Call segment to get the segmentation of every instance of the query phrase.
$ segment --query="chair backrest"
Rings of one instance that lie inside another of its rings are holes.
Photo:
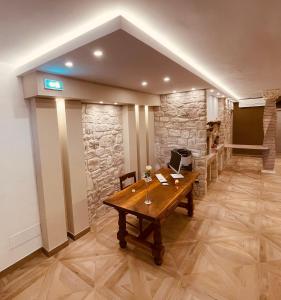
[[[120,181],[120,189],[122,190],[128,186],[130,185],[124,186],[123,185],[124,181],[130,178],[134,178],[134,184],[136,181],[136,172],[134,171],[132,172],[130,172],[119,177]]]

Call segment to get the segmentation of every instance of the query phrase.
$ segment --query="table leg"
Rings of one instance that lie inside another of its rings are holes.
[[[126,230],[126,213],[122,211],[119,211],[119,221],[118,219],[119,230],[117,234],[117,239],[119,240],[119,244],[121,248],[126,248],[127,244],[126,240],[125,238],[128,232]]]
[[[190,191],[187,196],[187,199],[188,203],[187,201],[188,216],[192,217],[193,215],[193,198],[192,191]]]
[[[162,243],[161,226],[159,221],[156,221],[154,224],[154,234],[153,232],[154,238],[154,243],[152,248],[152,252],[154,259],[155,264],[157,265],[161,265],[163,261],[163,257],[165,249]]]

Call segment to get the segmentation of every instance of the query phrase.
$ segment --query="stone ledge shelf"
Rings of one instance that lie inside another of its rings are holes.
[[[261,145],[250,145],[234,144],[225,144],[224,147],[227,148],[243,149],[254,150],[263,150],[261,151],[269,150],[269,148],[265,146]]]

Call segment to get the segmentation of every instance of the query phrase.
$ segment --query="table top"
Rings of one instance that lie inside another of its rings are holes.
[[[192,185],[200,174],[197,172],[184,171],[180,173],[185,177],[179,180],[179,184],[175,186],[175,180],[169,175],[173,173],[172,169],[162,168],[155,173],[160,173],[165,177],[169,184],[170,185],[162,185],[155,176],[152,176],[152,181],[148,184],[149,188],[148,194],[153,204],[146,205],[144,202],[146,198],[146,185],[144,180],[140,180],[121,191],[117,192],[103,202],[105,204],[111,206],[119,210],[122,210],[135,215],[145,217],[151,219],[160,219],[166,214],[167,210],[171,209],[178,203],[180,198],[184,196],[192,189]],[[134,188],[135,192],[131,192]]]

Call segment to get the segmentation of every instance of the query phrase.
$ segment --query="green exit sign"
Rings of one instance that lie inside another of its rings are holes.
[[[64,90],[64,86],[62,81],[58,80],[48,79],[44,79],[44,88],[47,89],[60,91]]]

